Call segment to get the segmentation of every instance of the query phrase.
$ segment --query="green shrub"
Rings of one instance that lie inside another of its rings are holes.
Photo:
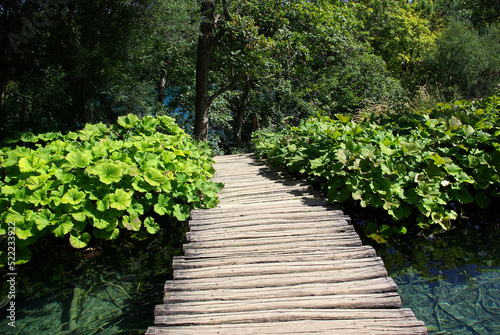
[[[478,102],[460,101],[450,104],[439,104],[432,110],[426,112],[365,119],[358,123],[342,115],[336,120],[320,116],[305,121],[298,127],[291,127],[279,133],[261,133],[254,140],[257,152],[272,163],[281,165],[292,171],[301,173],[320,186],[331,202],[343,202],[351,198],[364,207],[383,208],[395,221],[415,215],[419,227],[426,228],[437,225],[447,230],[458,215],[456,209],[461,205],[475,202],[482,207],[490,206],[492,197],[499,197],[500,185],[499,173],[500,167],[499,129],[500,123],[500,97],[493,97]],[[391,230],[401,232],[406,230],[402,227]]]
[[[16,246],[17,250],[16,259],[18,264],[26,262],[30,257],[29,246],[48,233],[61,238],[67,238],[74,248],[86,247],[92,236],[99,239],[113,240],[117,238],[121,231],[130,231],[133,238],[141,239],[160,230],[153,216],[164,215],[183,221],[189,217],[191,209],[216,206],[217,194],[222,185],[210,181],[214,171],[212,164],[211,153],[206,144],[196,142],[175,124],[174,120],[165,116],[155,118],[149,115],[141,119],[131,114],[118,119],[118,124],[110,126],[102,124],[87,125],[83,130],[64,135],[60,133],[24,134],[19,140],[11,141],[0,150],[0,197],[1,219],[0,236],[9,235],[9,227],[15,226]],[[6,264],[6,249],[1,251],[2,264]]]

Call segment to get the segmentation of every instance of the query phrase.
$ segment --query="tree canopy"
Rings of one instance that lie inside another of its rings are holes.
[[[193,0],[56,0],[44,1],[5,1],[0,7],[0,38],[2,49],[0,60],[0,136],[5,137],[16,131],[71,130],[80,129],[88,122],[113,121],[120,115],[131,113],[142,115],[171,114],[188,131],[200,140],[209,141],[221,153],[249,143],[252,132],[258,128],[277,128],[317,113],[357,113],[377,105],[406,106],[422,88],[442,94],[441,100],[462,97],[480,98],[493,94],[500,83],[499,39],[499,9],[496,1],[482,0],[465,1],[419,0],[409,2],[398,0],[321,1]]]

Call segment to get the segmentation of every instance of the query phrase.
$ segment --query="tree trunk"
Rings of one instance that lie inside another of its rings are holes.
[[[166,92],[167,76],[170,63],[170,58],[165,59],[165,65],[160,71],[160,78],[159,80],[157,90],[158,88],[158,94],[157,99],[159,102],[163,104],[166,98]]]
[[[200,25],[200,35],[198,39],[197,54],[196,77],[196,91],[195,114],[194,137],[202,141],[207,141],[208,135],[208,113],[211,102],[208,89],[209,81],[209,75],[212,51],[214,46],[215,12],[215,1],[203,1],[201,4],[201,10],[203,17],[202,23]]]
[[[250,85],[251,84],[247,83],[244,88],[239,99],[234,120],[234,126],[233,130],[234,134],[234,141],[236,146],[240,147],[242,142],[241,133],[243,120],[246,107],[249,99],[250,93]]]

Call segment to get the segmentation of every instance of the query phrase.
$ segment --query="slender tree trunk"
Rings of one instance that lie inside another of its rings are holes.
[[[170,58],[165,59],[165,65],[160,71],[160,76],[158,86],[157,88],[158,92],[157,100],[161,103],[165,103],[164,102],[166,98],[166,90],[167,78],[170,62]]]
[[[196,77],[196,91],[195,114],[194,137],[202,141],[207,141],[208,135],[208,113],[211,102],[208,89],[209,81],[209,75],[212,51],[214,42],[215,17],[215,2],[210,0],[201,2],[201,11],[203,15],[203,19],[200,25],[200,35],[198,39],[197,54]]]
[[[233,129],[234,135],[234,141],[236,146],[240,146],[242,142],[241,133],[243,120],[245,111],[249,98],[251,89],[249,83],[247,83],[244,88],[240,96],[236,110],[236,114],[234,120],[234,125]]]

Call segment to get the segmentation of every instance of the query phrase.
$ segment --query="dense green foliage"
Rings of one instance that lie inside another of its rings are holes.
[[[81,129],[89,122],[113,122],[117,116],[131,113],[144,114],[161,109],[155,103],[155,89],[159,94],[166,87],[184,84],[183,78],[193,75],[194,69],[190,69],[190,60],[185,51],[194,45],[198,23],[193,0],[172,0],[167,2],[162,0],[95,0],[49,1],[25,0],[21,1],[9,1],[0,5],[0,43],[2,51],[0,58],[0,140],[15,130],[39,132],[76,130]]]
[[[198,206],[194,189],[172,179],[171,184],[175,200],[168,201],[159,194],[161,186],[147,183],[155,175],[143,166],[148,160],[168,178],[174,178],[165,164],[175,164],[166,153],[154,152],[164,158],[139,160],[163,134],[150,131],[134,135],[144,137],[140,146],[131,146],[123,127],[85,124],[110,122],[120,115],[169,115],[197,138],[207,139],[219,154],[250,147],[251,132],[260,128],[271,132],[319,114],[323,116],[276,135],[264,134],[259,148],[297,171],[313,176],[333,201],[351,197],[363,205],[383,208],[396,219],[417,215],[423,227],[435,222],[446,228],[458,214],[455,205],[473,200],[483,207],[496,192],[496,134],[481,115],[476,122],[474,109],[487,111],[490,123],[496,125],[496,107],[468,105],[444,104],[427,113],[409,112],[408,106],[430,105],[435,101],[452,101],[458,98],[478,99],[496,94],[500,80],[498,3],[488,0],[425,0],[293,1],[95,0],[49,1],[26,0],[9,2],[0,6],[0,43],[4,51],[0,57],[0,139],[15,131],[26,132],[23,139],[2,150],[2,199],[8,211],[1,211],[2,219],[26,212],[20,234],[29,245],[31,228],[41,233],[49,229],[39,215],[63,213],[62,207],[71,215],[56,218],[62,223],[56,235],[70,234],[75,245],[85,245],[91,232],[84,231],[81,211],[90,203],[125,215],[125,226],[136,228],[135,214],[146,225],[147,210],[183,219],[188,206]],[[357,115],[376,110],[392,110],[398,117],[373,118],[354,123],[336,114]],[[115,235],[103,217],[89,220],[99,234]],[[65,201],[61,203],[49,202],[52,185]],[[333,171],[347,186],[337,186],[327,175]],[[425,101],[416,101],[417,92],[435,92]],[[144,206],[144,214],[126,206],[129,201]],[[277,151],[276,143],[289,137],[293,142]],[[99,149],[87,147],[93,144],[110,152],[101,158]],[[123,165],[132,162],[140,170],[131,172]],[[21,200],[25,194],[32,202],[25,208]],[[99,195],[90,192],[88,184],[102,191]],[[64,133],[79,130],[65,135],[46,132],[50,129]],[[39,228],[23,225],[38,220]],[[154,118],[133,121],[139,126]],[[86,132],[99,134],[84,141]],[[132,187],[113,185],[132,181]],[[82,229],[72,230],[65,220]],[[384,178],[380,185],[369,178]],[[72,154],[73,147],[86,148]],[[78,172],[69,178],[67,172]]]
[[[183,221],[189,217],[191,208],[213,207],[217,202],[217,193],[222,186],[209,180],[213,174],[211,154],[206,145],[195,142],[167,116],[155,118],[147,115],[141,119],[132,114],[118,118],[118,124],[110,126],[103,124],[89,124],[82,130],[65,134],[58,133],[45,133],[38,135],[26,132],[20,139],[9,141],[7,146],[0,149],[0,206],[5,209],[0,214],[1,224],[0,235],[6,235],[14,225],[18,251],[17,260],[21,263],[29,259],[29,246],[48,233],[61,238],[68,238],[74,248],[86,247],[92,236],[101,239],[114,240],[121,234],[129,234],[133,238],[143,239],[149,234],[155,234],[160,228],[155,218],[164,215]],[[4,249],[0,254],[6,257]]]
[[[432,83],[439,83],[441,91],[448,99],[464,98],[469,99],[484,97],[494,93],[499,84],[500,64],[500,28],[490,28],[481,33],[468,24],[461,22],[450,22],[442,32],[437,40],[434,48],[428,51],[423,61],[422,68],[425,73],[425,77]]]
[[[440,100],[477,99],[496,94],[500,81],[498,52],[499,28],[498,3],[490,0],[417,0],[409,2],[400,0],[318,1],[246,1],[142,0],[138,1],[94,0],[50,1],[48,5],[36,0],[9,2],[0,6],[0,43],[4,51],[0,57],[0,138],[14,130],[38,132],[80,130],[89,122],[107,122],[127,113],[175,116],[182,127],[199,138],[206,138],[219,153],[230,152],[237,147],[249,147],[252,132],[257,128],[279,129],[285,119],[296,121],[324,111],[332,117],[337,113],[358,113],[376,105],[403,106],[424,86]],[[170,108],[162,106],[166,97]]]
[[[290,127],[278,133],[262,133],[255,139],[257,151],[271,163],[281,165],[292,171],[305,175],[325,192],[331,202],[343,202],[349,199],[355,200],[363,207],[383,208],[393,219],[399,220],[413,216],[420,227],[427,228],[437,225],[447,230],[459,214],[460,205],[474,203],[484,208],[491,204],[493,198],[500,197],[500,130],[500,98],[495,96],[481,101],[458,101],[452,104],[439,104],[434,109],[419,113],[409,113],[405,115],[386,115],[354,121],[350,117],[340,115],[333,119],[328,116],[318,116],[304,121],[297,127]],[[392,229],[398,232],[405,231],[405,227]]]

